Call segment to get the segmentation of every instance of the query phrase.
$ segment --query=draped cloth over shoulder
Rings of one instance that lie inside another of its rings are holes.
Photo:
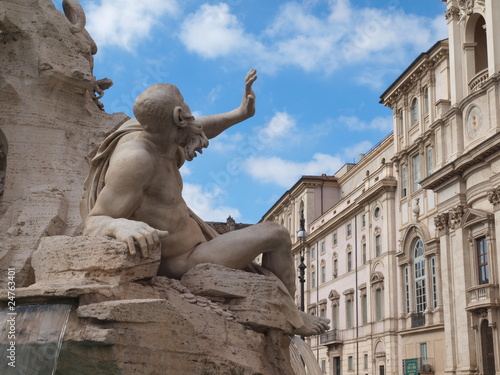
[[[111,156],[121,138],[130,133],[143,130],[140,123],[134,118],[127,121],[114,132],[107,137],[99,147],[95,157],[91,160],[90,170],[86,180],[85,179],[83,197],[80,203],[80,212],[83,222],[94,206],[98,196],[105,184],[105,176],[108,169]],[[196,221],[207,240],[212,239],[218,235],[216,231],[195,214],[190,208],[189,210],[190,216]],[[183,147],[179,147],[176,155],[177,159],[177,164],[180,169],[185,160]]]

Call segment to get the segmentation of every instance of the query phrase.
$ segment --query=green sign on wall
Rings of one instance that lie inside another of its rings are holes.
[[[416,358],[412,358],[414,359],[405,359],[404,367],[405,369],[405,375],[418,375],[418,359]]]

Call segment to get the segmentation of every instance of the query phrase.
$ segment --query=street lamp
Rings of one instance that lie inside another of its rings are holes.
[[[300,224],[300,229],[297,233],[297,238],[301,240],[300,257],[300,263],[298,267],[299,271],[300,291],[301,301],[300,308],[303,313],[305,311],[304,296],[305,274],[305,269],[307,268],[304,262],[304,246],[305,240],[307,236],[307,233],[305,229],[305,224],[304,213],[302,209],[301,213]]]

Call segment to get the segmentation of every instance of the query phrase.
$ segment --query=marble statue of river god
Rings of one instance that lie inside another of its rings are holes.
[[[196,265],[210,263],[236,269],[246,269],[258,255],[263,254],[262,267],[271,272],[283,283],[290,297],[289,310],[294,308],[293,298],[296,278],[289,233],[283,226],[272,222],[261,223],[240,230],[218,235],[189,209],[181,196],[183,184],[179,169],[186,160],[192,160],[201,149],[208,146],[208,139],[214,138],[228,128],[253,116],[255,112],[255,96],[252,86],[257,78],[256,71],[252,70],[245,76],[245,87],[241,106],[227,113],[195,118],[177,87],[170,84],[157,84],[150,87],[136,98],[133,108],[136,119],[129,120],[103,142],[92,162],[90,173],[85,184],[85,193],[81,208],[84,219],[84,234],[110,236],[126,243],[131,254],[135,254],[137,245],[144,256],[155,247],[161,246],[161,262],[158,275],[179,278]],[[303,336],[317,335],[328,329],[329,319],[290,311],[284,315],[295,316],[292,333]]]

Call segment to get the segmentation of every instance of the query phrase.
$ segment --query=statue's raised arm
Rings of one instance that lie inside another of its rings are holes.
[[[214,138],[228,128],[251,117],[255,114],[255,94],[252,87],[253,84],[257,78],[257,72],[255,69],[251,69],[247,74],[245,78],[245,86],[242,101],[240,106],[234,110],[226,113],[202,117],[198,118],[198,120],[201,124],[204,132],[208,139]]]

